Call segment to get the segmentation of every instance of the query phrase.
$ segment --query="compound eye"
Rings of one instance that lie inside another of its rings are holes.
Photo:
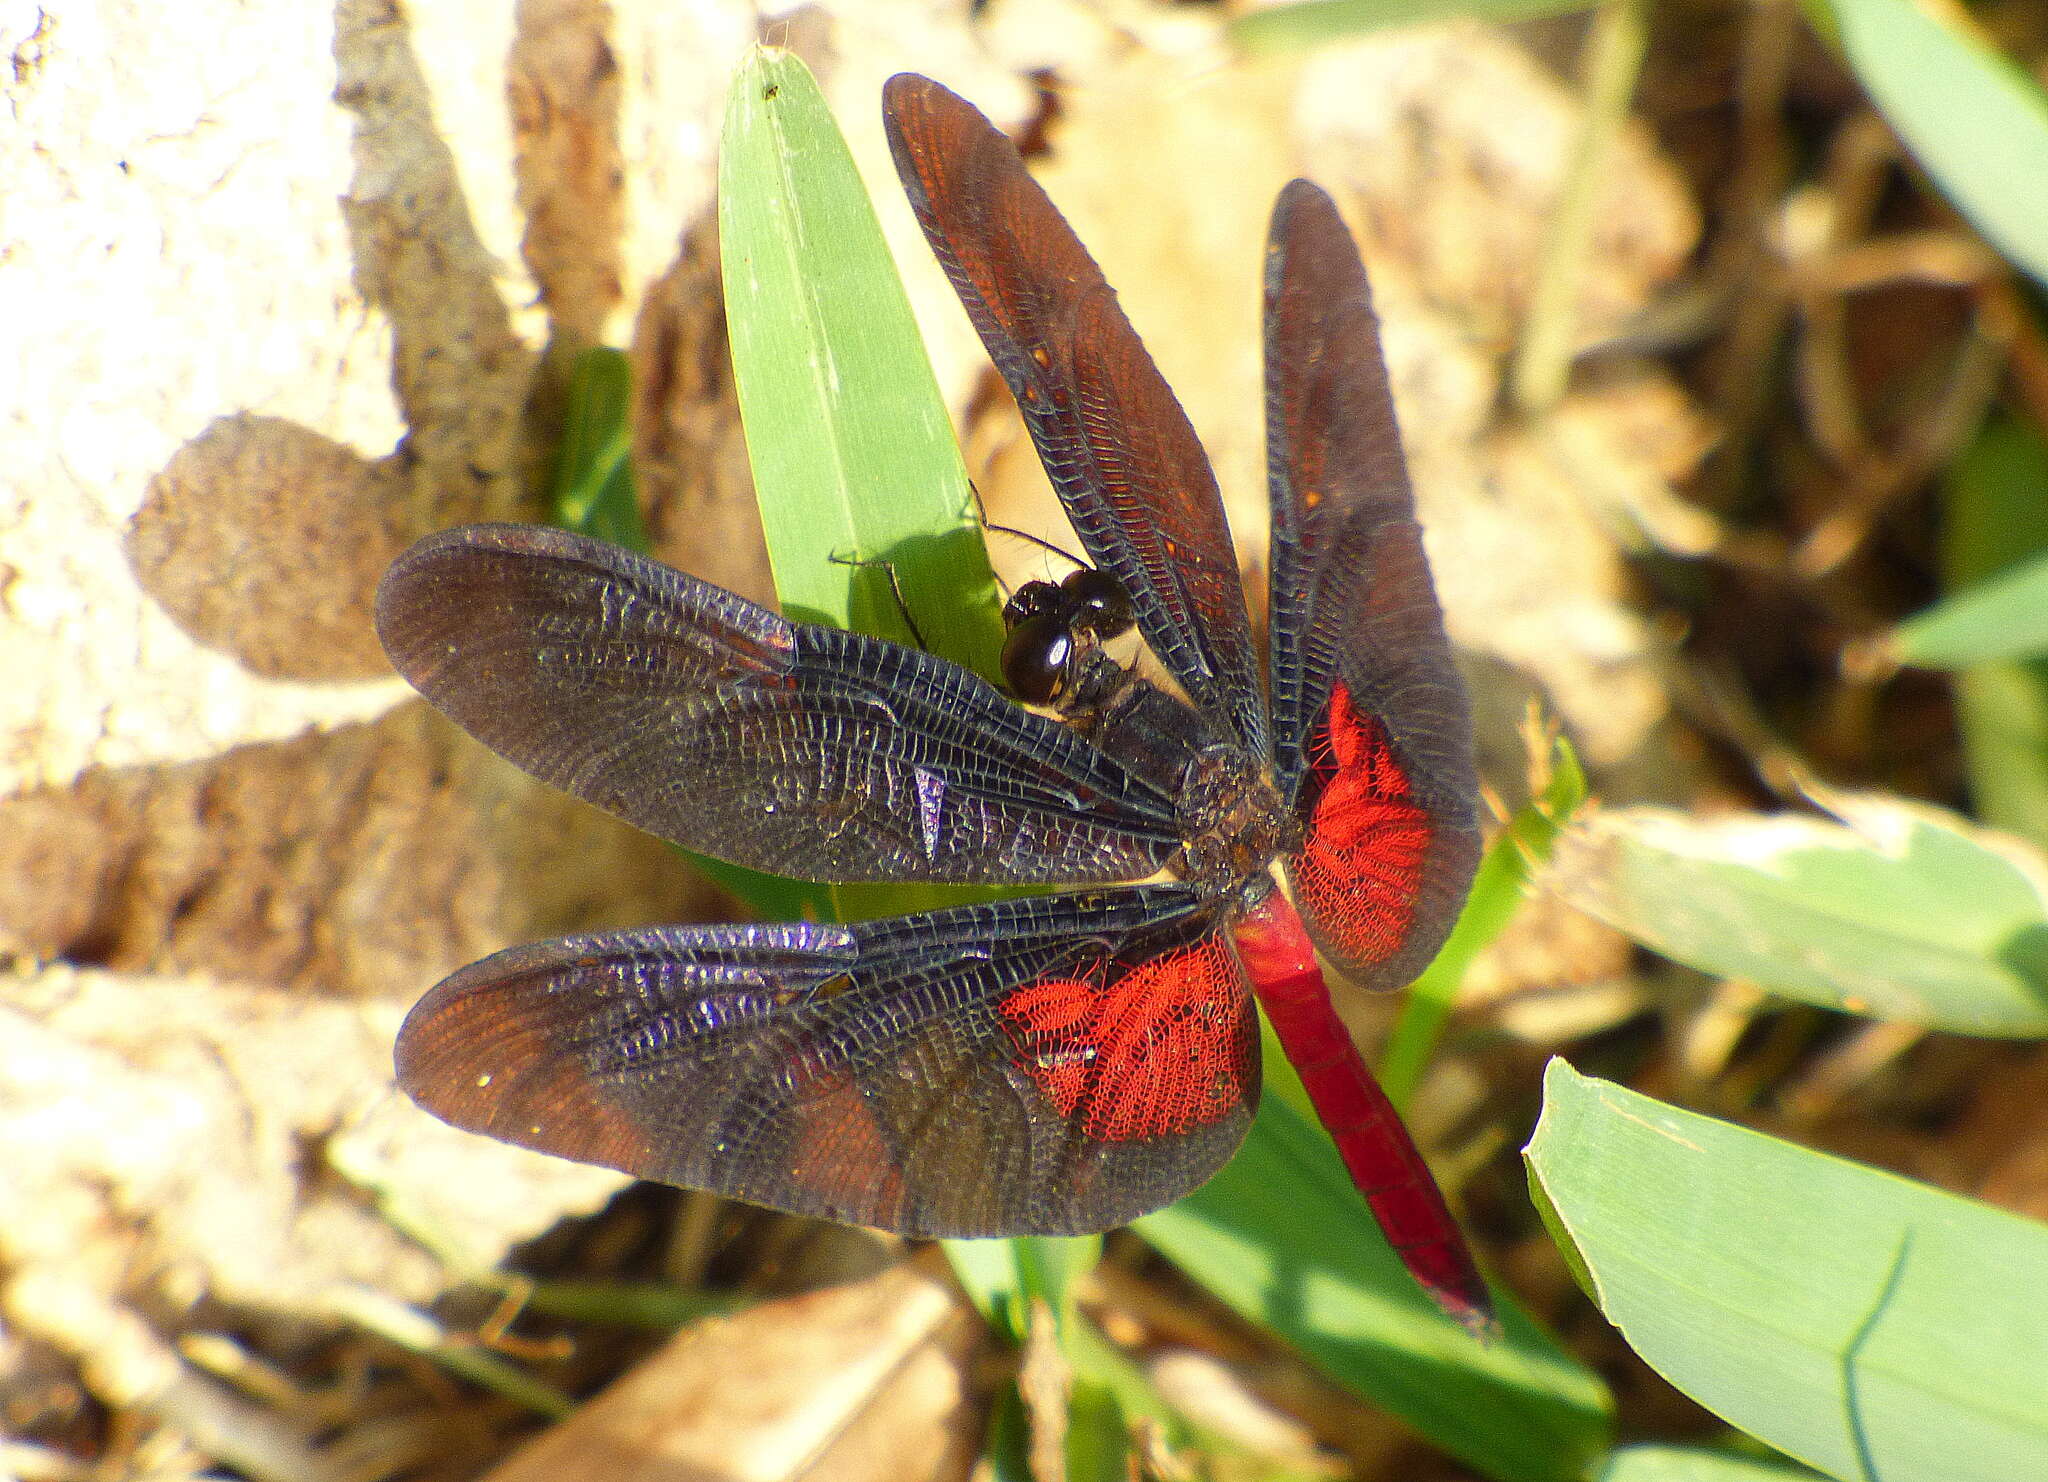
[[[1123,586],[1114,576],[1098,568],[1082,568],[1068,574],[1060,585],[1060,590],[1075,612],[1072,623],[1104,639],[1117,637],[1133,626],[1131,603]]]
[[[1076,648],[1071,631],[1052,614],[1038,614],[1012,626],[1001,653],[1001,668],[1006,683],[1014,695],[1028,703],[1045,704],[1057,699],[1066,686],[1068,669]]]
[[[1013,629],[1026,621],[1060,610],[1070,600],[1059,586],[1047,581],[1030,581],[1017,588],[1004,605],[1002,616],[1006,629]]]

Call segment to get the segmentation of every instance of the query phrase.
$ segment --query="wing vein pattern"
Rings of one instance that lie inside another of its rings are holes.
[[[1128,881],[1154,873],[1178,841],[1172,799],[1054,721],[1024,709],[980,678],[926,653],[823,626],[792,623],[731,593],[605,543],[535,526],[469,526],[428,539],[403,556],[379,588],[378,631],[398,668],[437,708],[520,768],[661,837],[733,863],[809,879],[1019,883]]]
[[[1236,559],[1213,472],[1184,411],[1147,353],[1098,267],[1009,143],[973,106],[925,78],[902,74],[885,88],[885,121],[902,182],[936,256],[1018,404],[1049,476],[1090,558],[1124,585],[1146,643],[1200,711],[1255,753],[1263,755],[1266,740],[1263,693]]]
[[[1469,708],[1431,582],[1366,275],[1333,201],[1312,183],[1297,179],[1283,190],[1274,214],[1266,265],[1266,383],[1269,481],[1273,525],[1269,646],[1276,782],[1304,819],[1308,842],[1287,867],[1315,943],[1354,979],[1371,987],[1402,987],[1426,966],[1457,914],[1478,859],[1477,781]]]
[[[794,923],[661,928],[574,937],[510,949],[452,975],[420,1001],[400,1037],[400,1083],[451,1124],[545,1151],[783,1209],[927,1236],[1082,1233],[1124,1223],[1201,1183],[1237,1148],[1258,1095],[1257,1033],[1248,986],[1199,893],[1171,885],[1081,891],[845,925]],[[1170,1122],[1135,1128],[1122,1113],[1206,1070],[1205,1098]],[[1150,999],[1121,1038],[1097,1033],[1088,1012],[1139,981]],[[1174,959],[1230,962],[1228,972],[1163,984],[1144,978]],[[1036,1011],[1041,1000],[1079,1009],[1056,1021]]]

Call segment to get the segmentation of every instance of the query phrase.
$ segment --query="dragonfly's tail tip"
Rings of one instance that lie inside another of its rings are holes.
[[[1490,1347],[1503,1339],[1504,1331],[1488,1297],[1482,1296],[1475,1298],[1464,1295],[1431,1291],[1431,1295],[1444,1313],[1458,1323],[1472,1337],[1482,1345]]]

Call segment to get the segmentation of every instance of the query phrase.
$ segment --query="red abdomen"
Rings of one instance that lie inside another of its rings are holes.
[[[1466,1244],[1420,1152],[1333,1008],[1323,975],[1299,916],[1283,895],[1276,891],[1238,922],[1237,941],[1257,997],[1352,1178],[1405,1267],[1445,1312],[1482,1337],[1496,1330],[1490,1297]]]

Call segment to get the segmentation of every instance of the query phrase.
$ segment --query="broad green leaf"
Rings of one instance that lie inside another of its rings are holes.
[[[1634,1349],[1671,1383],[1726,1421],[1831,1476],[1897,1482],[2000,1482],[2048,1475],[2048,1227],[1882,1172],[1659,1103],[1553,1060],[1545,1078],[1545,1108],[1525,1156],[1552,1212],[1593,1277],[1593,1298]]]
[[[1640,1445],[1617,1449],[1596,1474],[1593,1482],[1814,1482],[1818,1474],[1801,1467],[1690,1447]]]
[[[2048,96],[2024,73],[1984,43],[1963,10],[1905,0],[1807,0],[1822,30],[1834,32],[1850,65],[1883,115],[1949,199],[2003,255],[2041,282],[2048,282],[2048,210],[2043,210],[2042,181],[2048,178]]]
[[[729,99],[719,158],[721,263],[736,386],[778,596],[787,615],[913,643],[993,677],[1002,635],[994,583],[951,422],[862,182],[814,79],[798,58],[759,47],[739,70]],[[850,920],[988,897],[987,890],[934,886],[831,886],[829,915]]]
[[[2048,555],[2038,555],[1971,586],[1898,625],[1891,648],[1900,662],[1930,668],[1956,668],[1972,664],[2048,654]]]
[[[1549,781],[1542,795],[1521,808],[1486,853],[1458,921],[1435,959],[1410,989],[1389,1039],[1377,1073],[1384,1090],[1397,1107],[1405,1108],[1447,1022],[1460,987],[1476,955],[1498,937],[1520,907],[1532,867],[1547,860],[1558,833],[1587,795],[1586,779],[1570,743],[1559,736],[1553,746]]]
[[[1591,7],[1592,0],[1298,0],[1244,12],[1227,24],[1227,34],[1234,43],[1248,52],[1277,52],[1315,46],[1374,31],[1470,16],[1502,24]]]
[[[721,260],[737,390],[778,593],[789,613],[908,642],[913,640],[882,566],[848,566],[849,561],[888,562],[917,627],[934,652],[994,678],[1000,639],[993,580],[949,416],[865,190],[817,85],[798,58],[775,50],[757,48],[735,78],[719,158]]]
[[[1880,796],[1827,798],[1844,823],[1802,815],[1745,815],[1705,820],[1654,808],[1609,811],[1574,826],[1559,843],[1549,883],[1570,902],[1667,956],[1708,973],[1748,979],[1792,998],[1861,1014],[1971,1034],[2021,1036],[2048,1034],[2048,922],[2039,863],[2016,840],[1993,841],[1953,814]]]
[[[1325,1133],[1291,1105],[1283,1084],[1291,1075],[1275,1050],[1267,1057],[1270,1085],[1242,1151],[1201,1190],[1136,1224],[1135,1230],[1230,1307],[1277,1334],[1343,1386],[1399,1416],[1441,1448],[1487,1476],[1509,1482],[1562,1482],[1579,1478],[1608,1442],[1611,1400],[1599,1378],[1578,1364],[1497,1292],[1506,1339],[1484,1347],[1432,1306],[1387,1247]]]
[[[1986,824],[2015,833],[2048,850],[2048,659],[1973,664],[1955,676],[1956,707],[1974,812]],[[1989,422],[1954,466],[1943,487],[1943,580],[1950,591],[1963,589],[2048,549],[2048,447],[2034,428],[2006,418]]]

